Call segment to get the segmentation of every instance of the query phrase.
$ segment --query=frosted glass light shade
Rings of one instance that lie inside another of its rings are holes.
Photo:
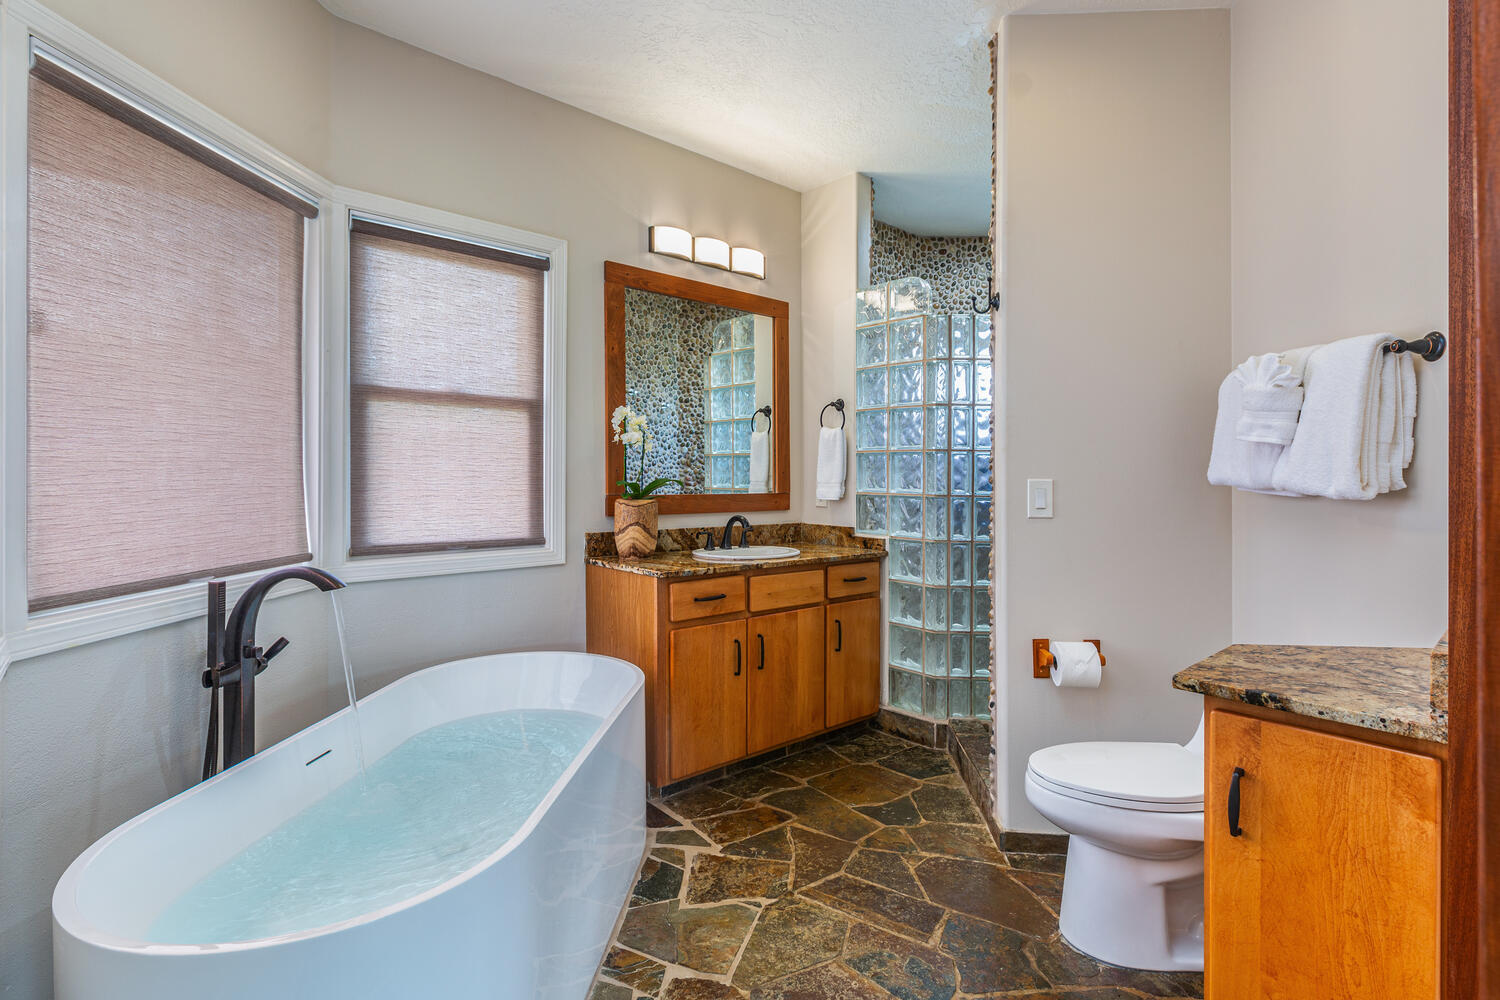
[[[756,277],[761,279],[765,279],[765,260],[763,252],[747,247],[734,247],[731,251],[731,262],[730,269],[737,273]]]
[[[652,252],[691,261],[693,257],[693,236],[687,230],[670,226],[652,225],[650,229],[650,248]]]
[[[730,269],[730,248],[727,242],[715,238],[698,236],[693,239],[693,260],[697,263],[726,270]]]

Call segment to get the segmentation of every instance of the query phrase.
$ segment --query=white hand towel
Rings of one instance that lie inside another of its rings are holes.
[[[1218,407],[1211,455],[1207,476],[1210,483],[1255,492],[1273,492],[1273,475],[1278,459],[1286,449],[1281,445],[1241,440],[1235,432],[1243,407],[1243,396],[1246,378],[1254,371],[1256,359],[1252,358],[1243,363],[1228,375],[1221,384],[1218,396]]]
[[[816,499],[838,500],[844,497],[847,461],[845,432],[843,428],[824,427],[820,430],[816,471]]]
[[[768,431],[756,430],[751,433],[749,460],[749,493],[769,493],[770,468],[769,463],[770,448]]]
[[[1305,396],[1296,436],[1277,462],[1272,485],[1278,491],[1343,499],[1372,499],[1379,491],[1383,475],[1377,467],[1384,431],[1380,423],[1383,373],[1386,362],[1396,360],[1381,349],[1391,339],[1389,334],[1373,334],[1341,340],[1319,348],[1308,357],[1304,378]]]
[[[1414,427],[1417,411],[1417,381],[1415,371],[1415,363],[1410,353],[1403,353],[1397,357],[1401,398],[1401,426],[1399,430],[1403,444],[1401,462],[1402,469],[1409,468],[1414,452]]]
[[[1239,368],[1244,384],[1242,392],[1242,409],[1236,425],[1236,436],[1240,441],[1287,446],[1293,439],[1304,395],[1304,391],[1291,366],[1284,363],[1279,355],[1268,354],[1252,358]],[[1250,369],[1248,375],[1243,374],[1247,365]]]

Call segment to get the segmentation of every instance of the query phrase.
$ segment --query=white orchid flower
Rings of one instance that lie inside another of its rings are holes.
[[[629,431],[620,435],[619,440],[626,445],[634,445],[642,442],[643,437],[640,431]]]

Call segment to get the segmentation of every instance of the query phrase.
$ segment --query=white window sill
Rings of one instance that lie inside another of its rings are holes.
[[[473,573],[562,565],[566,562],[563,545],[559,542],[554,545],[516,549],[474,550],[350,558],[330,565],[329,570],[347,583],[366,582]]]
[[[9,663],[205,616],[207,603],[205,579],[145,593],[128,595],[27,615],[23,628],[11,632],[0,639],[0,678],[4,675]],[[260,570],[223,578],[228,585],[227,602],[230,608],[248,586],[272,570]],[[293,580],[279,586],[266,596],[274,598],[312,590],[312,584]]]

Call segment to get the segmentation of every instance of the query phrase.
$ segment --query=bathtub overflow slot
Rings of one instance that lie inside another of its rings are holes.
[[[332,753],[332,748],[329,748],[305,763],[305,766],[309,766]]]

